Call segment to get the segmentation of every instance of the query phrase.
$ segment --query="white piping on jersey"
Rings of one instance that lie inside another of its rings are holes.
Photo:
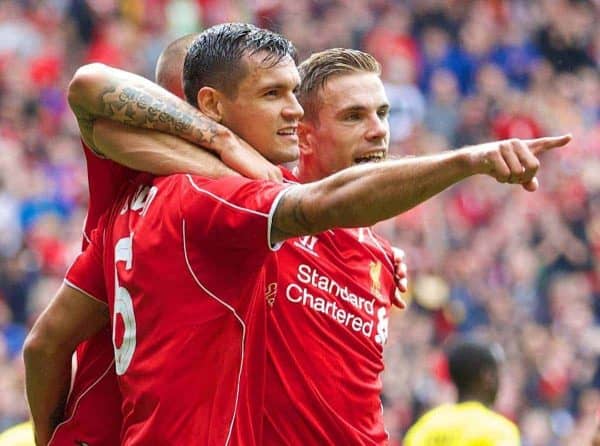
[[[90,238],[86,233],[85,231],[82,231],[82,234],[84,238],[88,243],[88,244],[91,243],[91,239]]]
[[[71,360],[71,374],[70,378],[71,380],[69,385],[69,389],[66,400],[64,401],[68,402],[70,400],[74,387],[75,380],[78,368],[78,364],[79,364],[77,356],[77,350],[75,350],[72,355]]]
[[[109,305],[104,301],[94,296],[88,292],[77,286],[67,279],[63,279],[63,280],[65,284],[66,285],[84,294],[88,297],[105,305],[105,307]]]
[[[89,393],[108,373],[112,369],[114,369],[114,357],[107,369],[101,374],[99,378],[95,381],[79,396],[74,405],[73,411],[70,417],[64,421],[59,424],[55,429],[48,443],[49,446],[52,445],[53,440],[57,433],[60,428],[68,423],[73,419],[81,401],[87,393]]]
[[[389,258],[388,254],[383,248],[380,243],[375,236],[370,228],[367,228],[370,237],[379,249],[383,254],[385,258],[388,262],[392,269],[393,270],[395,270],[394,262]]]
[[[227,436],[224,446],[229,445],[231,438],[233,427],[237,414],[237,410],[239,399],[241,376],[243,368],[245,351],[246,326],[243,320],[232,306],[221,299],[205,287],[200,281],[194,272],[189,261],[187,249],[186,234],[186,226],[185,219],[183,219],[182,226],[182,235],[184,255],[187,267],[196,284],[206,293],[211,297],[229,310],[238,321],[242,328],[240,365],[238,374],[238,378],[236,386],[236,391],[235,402],[232,417]]]
[[[87,222],[88,217],[87,214],[84,221],[84,225],[82,229],[82,234],[85,240],[89,243],[91,243],[91,239],[85,231],[85,229]]]
[[[185,174],[189,180],[191,184],[198,192],[203,193],[213,198],[218,201],[223,203],[235,209],[244,211],[261,216],[268,218],[268,214],[263,213],[255,210],[242,207],[232,203],[221,197],[198,186],[194,181],[190,174]]]
[[[213,193],[199,187],[194,181],[190,174],[186,174],[191,184],[198,192],[203,193],[237,210],[246,212],[267,218],[267,238],[268,248],[272,251],[278,251],[284,243],[282,242],[275,244],[271,244],[271,231],[273,216],[281,199],[289,189],[284,189],[280,191],[273,201],[270,210],[268,214],[251,209],[239,206],[230,202],[223,198]]]
[[[275,198],[272,203],[268,217],[267,232],[267,236],[268,246],[271,251],[278,251],[286,240],[273,244],[271,240],[271,233],[274,214],[281,200],[284,196],[292,187],[281,190]]]

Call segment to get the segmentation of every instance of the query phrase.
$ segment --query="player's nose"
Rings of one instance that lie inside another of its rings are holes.
[[[368,126],[365,137],[370,141],[384,139],[387,135],[389,131],[389,127],[387,119],[379,117],[376,113],[375,116],[370,117],[368,121]]]
[[[304,111],[302,107],[296,98],[295,94],[291,94],[288,99],[286,106],[282,109],[282,115],[286,120],[291,121],[300,121],[304,115]]]

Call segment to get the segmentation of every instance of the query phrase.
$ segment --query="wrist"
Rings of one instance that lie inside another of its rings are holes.
[[[234,151],[239,145],[238,138],[231,130],[224,126],[219,124],[215,124],[214,136],[211,141],[213,150],[220,156]]]
[[[220,156],[225,152],[235,147],[236,143],[236,136],[231,130],[205,116],[200,114],[193,131],[188,133],[188,137],[180,135],[192,143],[210,151]]]
[[[471,145],[452,152],[455,154],[455,163],[459,172],[460,172],[462,177],[465,178],[473,175],[486,173],[485,158],[482,158],[476,150]]]

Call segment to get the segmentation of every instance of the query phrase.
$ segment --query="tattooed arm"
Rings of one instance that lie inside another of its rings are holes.
[[[105,118],[134,127],[152,129],[179,137],[213,152],[228,166],[244,175],[255,178],[279,179],[281,175],[279,169],[269,163],[254,149],[225,127],[211,120],[194,107],[156,84],[138,75],[97,63],[93,63],[79,68],[70,83],[68,93],[69,104],[77,119],[83,140],[93,150],[102,153],[95,143],[93,136],[94,121],[99,118]],[[169,150],[157,144],[154,149],[162,156],[170,156]],[[145,170],[144,159],[140,158],[135,164],[138,170]]]

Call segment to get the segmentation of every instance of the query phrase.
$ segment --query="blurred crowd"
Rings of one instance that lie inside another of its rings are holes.
[[[587,445],[600,409],[600,26],[600,0],[586,0],[312,0],[0,0],[0,430],[27,418],[20,350],[29,327],[59,286],[66,269],[79,250],[87,200],[86,174],[76,123],[66,104],[65,89],[77,66],[95,60],[152,77],[156,58],[166,43],[177,37],[223,21],[248,21],[280,32],[296,43],[302,58],[314,51],[336,46],[360,48],[374,54],[383,65],[383,79],[391,102],[392,156],[422,155],[489,140],[573,132],[574,140],[567,148],[542,155],[541,190],[530,194],[516,186],[500,185],[485,176],[470,179],[404,215],[379,225],[378,231],[406,251],[410,274],[409,309],[392,315],[387,349],[383,399],[392,445],[400,445],[403,432],[426,409],[454,398],[442,352],[446,342],[457,334],[496,342],[504,349],[503,381],[496,408],[520,426],[524,446]]]

